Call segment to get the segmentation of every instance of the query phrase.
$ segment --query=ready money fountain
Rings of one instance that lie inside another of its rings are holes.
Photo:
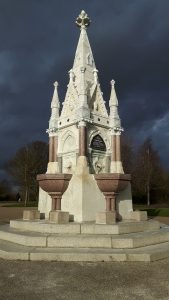
[[[111,93],[109,103],[109,114],[107,111],[99,83],[98,74],[87,34],[87,28],[90,24],[90,20],[83,10],[75,22],[80,29],[80,36],[72,69],[69,72],[69,81],[66,96],[60,113],[60,103],[58,95],[58,82],[54,83],[55,88],[51,106],[51,115],[48,132],[49,136],[49,160],[47,173],[37,177],[40,186],[39,201],[39,209],[40,213],[50,220],[58,222],[68,222],[70,213],[70,219],[76,222],[93,221],[97,223],[114,224],[117,220],[138,218],[133,211],[132,206],[132,200],[130,184],[130,175],[124,174],[121,159],[120,139],[122,131],[121,123],[118,112],[118,102],[115,90],[115,81],[111,80]]]
[[[118,102],[115,90],[115,81],[111,80],[111,90],[109,104],[109,112],[107,111],[99,83],[98,74],[87,35],[87,28],[91,24],[88,16],[83,10],[75,21],[80,30],[80,36],[72,69],[69,72],[69,81],[65,98],[62,108],[58,95],[58,83],[54,82],[54,93],[51,104],[51,115],[48,128],[49,140],[49,161],[46,173],[36,176],[39,183],[39,202],[38,209],[25,210],[22,219],[16,220],[11,220],[9,225],[0,225],[0,257],[8,259],[32,260],[83,261],[151,261],[161,259],[169,256],[169,228],[153,220],[147,220],[147,213],[143,211],[133,211],[131,188],[131,179],[129,174],[124,174],[121,158],[121,135],[123,131],[118,112]]]

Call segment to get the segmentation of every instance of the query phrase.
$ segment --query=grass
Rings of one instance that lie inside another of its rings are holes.
[[[148,216],[158,216],[165,217],[169,217],[169,208],[153,208],[141,207],[137,208],[139,207],[136,208],[142,211],[147,211]]]
[[[156,216],[169,217],[169,208],[159,208],[157,209],[146,209],[147,211],[148,216]]]
[[[13,202],[15,203],[5,204],[0,207],[25,207],[25,205],[24,201],[23,201],[19,203]],[[26,203],[26,207],[38,207],[38,201],[30,201]]]

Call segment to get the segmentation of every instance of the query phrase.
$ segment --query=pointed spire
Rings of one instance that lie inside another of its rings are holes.
[[[114,126],[114,129],[121,129],[121,122],[118,112],[118,101],[115,89],[115,82],[113,79],[111,82],[111,93],[109,102],[110,112],[110,123],[113,128]]]
[[[93,55],[89,41],[87,33],[87,28],[90,24],[91,21],[85,11],[82,11],[76,20],[76,24],[80,29],[80,35],[78,43],[74,60],[73,66],[69,73],[70,79],[65,99],[61,113],[61,118],[66,117],[71,114],[74,114],[75,119],[80,118],[80,119],[85,118],[89,120],[90,118],[94,118],[93,113],[101,114],[105,117],[108,117],[101,90],[99,83],[98,74],[94,60]],[[99,111],[94,111],[93,109],[94,105],[92,104],[95,102],[99,103]]]
[[[112,106],[117,106],[118,108],[118,101],[115,89],[115,81],[113,80],[112,79],[110,83],[111,85],[111,93],[109,103],[110,108]]]
[[[73,71],[74,70],[76,74],[81,66],[86,67],[86,70],[90,70],[88,71],[91,72],[96,68],[95,65],[91,48],[88,38],[86,29],[90,24],[91,21],[90,20],[88,16],[83,10],[76,20],[76,24],[77,24],[81,31],[78,44],[76,51],[73,67]]]
[[[57,80],[54,84],[54,88],[55,86],[53,97],[51,103],[51,116],[49,122],[49,129],[47,131],[49,134],[54,133],[56,133],[58,125],[57,122],[58,124],[59,113],[60,103],[58,95],[58,84]]]
[[[53,84],[55,88],[54,87],[54,92],[53,97],[51,103],[51,108],[58,108],[58,112],[59,114],[60,103],[58,93],[58,82],[57,81],[53,83],[55,84]]]

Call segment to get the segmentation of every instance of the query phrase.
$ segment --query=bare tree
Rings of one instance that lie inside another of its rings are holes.
[[[27,202],[30,198],[30,194],[35,199],[37,198],[38,190],[38,185],[36,180],[36,176],[37,174],[46,172],[46,170],[48,159],[48,145],[45,143],[40,141],[36,141],[29,144],[27,145],[18,150],[13,158],[8,162],[7,167],[8,172],[13,176],[15,183],[17,183],[20,187],[22,191],[25,203],[25,207]]]
[[[151,138],[147,138],[141,146],[136,156],[133,173],[133,188],[135,193],[141,196],[146,196],[147,201],[147,205],[149,206],[151,201],[150,197],[151,191],[155,189],[158,190],[163,184],[163,173],[164,175],[163,169],[161,165],[160,158],[157,151],[153,148],[152,142]]]

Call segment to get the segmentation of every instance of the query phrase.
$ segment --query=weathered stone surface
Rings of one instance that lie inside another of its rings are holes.
[[[24,210],[23,215],[23,220],[31,220],[40,219],[40,211],[38,210]]]
[[[134,211],[130,212],[130,218],[131,220],[142,221],[146,221],[147,219],[147,211]]]
[[[46,260],[50,261],[54,260],[63,261],[146,261],[148,262],[169,257],[169,227],[157,228],[158,222],[148,221],[133,222],[123,222],[114,225],[92,224],[88,223],[84,224],[57,224],[51,223],[47,225],[52,226],[62,233],[56,233],[54,234],[52,229],[51,234],[39,233],[21,229],[18,230],[10,227],[9,225],[1,225],[0,232],[0,257],[8,259],[39,260]],[[41,226],[46,225],[41,221],[21,221],[20,225],[29,224]],[[78,233],[72,234],[71,229],[79,227]],[[62,232],[67,228],[69,228],[69,234]],[[121,233],[125,229],[127,233]],[[153,225],[156,230],[152,231]],[[132,233],[137,230],[141,232]]]
[[[111,236],[103,235],[84,235],[80,234],[82,235],[56,235],[58,236],[54,235],[48,237],[48,243],[47,241],[48,247],[68,248],[111,248]]]
[[[107,252],[103,250],[101,253],[96,250],[92,252],[88,251],[84,251],[84,249],[81,249],[81,251],[75,252],[72,249],[67,252],[63,251],[61,248],[60,252],[37,252],[38,253],[34,252],[30,253],[30,260],[33,261],[75,261],[73,262],[84,261],[82,262],[89,261],[87,262],[107,261],[111,262],[113,261],[117,261],[121,262],[126,261],[126,254],[124,253],[117,253]]]
[[[116,212],[111,211],[109,212],[105,211],[107,212],[98,212],[96,215],[96,224],[115,224],[116,222]]]
[[[87,162],[86,157],[78,157],[77,167],[75,173],[73,174],[69,184],[68,188],[64,194],[63,194],[61,203],[62,209],[67,211],[74,216],[74,222],[94,221],[96,214],[98,210],[105,210],[106,205],[105,200],[103,195],[100,191],[95,180],[93,175],[89,173],[88,165]]]
[[[18,220],[11,220],[10,223],[10,227],[13,228],[21,230],[26,230],[36,232],[54,234],[52,233],[64,234],[71,233],[69,234],[75,233],[79,234],[81,229],[81,225],[77,223],[60,224],[56,224],[49,221],[49,220],[31,221],[33,222],[28,221]]]
[[[16,220],[10,220],[10,227],[22,230],[27,230],[44,233],[67,233],[74,234],[72,233],[99,234],[124,234],[145,231],[152,231],[159,230],[161,224],[157,221],[150,220],[137,222],[138,221],[130,221],[126,220],[126,221],[119,222],[113,225],[100,224],[96,224],[92,222],[77,223],[71,222],[67,224],[55,224],[47,220],[36,220],[32,221]]]
[[[51,211],[49,214],[49,220],[52,222],[54,222],[58,224],[65,224],[69,222],[69,214],[68,212],[60,211]]]

